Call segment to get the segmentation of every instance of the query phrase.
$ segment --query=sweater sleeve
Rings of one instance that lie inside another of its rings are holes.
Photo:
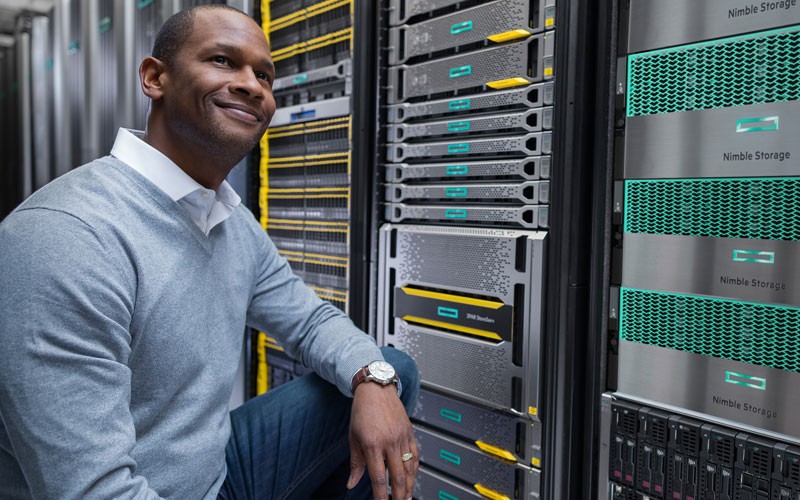
[[[33,498],[83,498],[150,499],[159,498],[145,478],[136,475],[136,464],[130,453],[136,444],[136,434],[130,410],[131,374],[126,364],[131,351],[129,330],[135,295],[135,278],[131,265],[123,262],[118,246],[113,248],[85,223],[64,212],[35,208],[13,212],[0,227],[0,402],[0,450],[12,455],[18,464]],[[0,476],[12,473],[0,470]]]
[[[322,300],[297,276],[259,225],[257,234],[259,251],[256,257],[257,275],[254,293],[248,311],[248,324],[276,338],[290,355],[336,386],[345,395],[352,396],[350,385],[354,373],[370,362],[384,358],[373,339],[355,326],[349,317],[328,302]]]

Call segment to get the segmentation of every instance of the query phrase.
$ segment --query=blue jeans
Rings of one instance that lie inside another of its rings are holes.
[[[353,490],[347,491],[346,485],[350,472],[348,431],[352,399],[341,394],[336,387],[312,373],[294,380],[249,401],[231,413],[231,434],[226,450],[227,476],[219,493],[219,498],[227,500],[254,499],[315,499],[338,498],[367,499],[373,497],[368,471]],[[403,353],[393,348],[383,347],[381,351],[386,361],[393,365],[401,379],[402,389],[401,399],[408,414],[413,411],[419,392],[419,375],[414,361]]]

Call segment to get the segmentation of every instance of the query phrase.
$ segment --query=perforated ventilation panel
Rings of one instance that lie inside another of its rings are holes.
[[[472,342],[461,342],[442,336],[432,334],[425,329],[409,325],[396,318],[395,346],[413,358],[418,365],[420,376],[423,381],[443,387],[447,387],[496,404],[507,407],[511,405],[511,381],[507,373],[510,362],[510,354],[502,347],[483,345]]]
[[[744,179],[689,179],[667,180],[634,180],[625,182],[625,209],[624,232],[636,233],[794,241],[800,239],[800,178],[748,178]]]
[[[627,113],[628,117],[796,100],[800,94],[800,79],[797,74],[800,63],[800,26],[643,53],[628,57]]]
[[[515,240],[508,238],[472,237],[463,235],[444,233],[440,234],[400,232],[398,236],[398,254],[404,257],[397,265],[399,283],[418,282],[437,284],[447,287],[457,287],[497,294],[502,298],[509,298],[514,284],[507,277],[509,270],[513,271],[515,260]]]
[[[730,300],[621,288],[620,339],[682,351],[737,361],[795,372],[800,371],[800,308],[749,303]]]

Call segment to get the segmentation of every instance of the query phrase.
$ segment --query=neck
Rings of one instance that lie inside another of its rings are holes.
[[[241,158],[234,159],[225,154],[224,148],[213,149],[205,142],[187,140],[167,131],[150,121],[142,139],[148,144],[161,152],[201,185],[210,189],[216,190]]]

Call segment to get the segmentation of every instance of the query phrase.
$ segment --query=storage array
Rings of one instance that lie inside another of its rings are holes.
[[[351,118],[353,15],[353,0],[263,0],[261,10],[262,26],[270,44],[277,75],[272,88],[277,107],[269,129],[261,141],[259,202],[262,225],[296,274],[315,290],[319,296],[347,313],[349,300],[350,232]],[[265,331],[258,335],[257,393],[261,393],[306,372],[305,368],[285,354],[279,343]]]
[[[798,145],[800,34],[800,8],[734,8],[726,1],[704,2],[704,24],[686,23],[696,12],[696,1],[658,3],[633,0],[623,18],[624,56],[619,59],[617,90],[617,130],[614,217],[618,236],[612,278],[610,322],[616,397],[670,410],[699,419],[692,432],[719,424],[743,431],[730,439],[738,454],[719,467],[736,468],[733,479],[706,469],[703,460],[678,466],[671,462],[666,482],[656,492],[653,481],[627,473],[611,475],[609,497],[628,488],[640,498],[705,499],[730,498],[798,498],[797,484],[781,483],[785,464],[765,436],[795,444],[800,438],[800,400],[795,389],[800,379],[800,313],[798,233],[800,186],[800,149]],[[703,486],[703,477],[723,478],[723,486]],[[764,464],[746,463],[750,453],[764,453]],[[709,452],[705,437],[691,453]],[[764,470],[743,472],[738,469],[762,465]],[[612,435],[611,452],[619,454]],[[663,29],[648,29],[658,23]]]
[[[390,0],[382,3],[382,57],[381,131],[385,221],[380,231],[377,335],[380,345],[391,345],[411,355],[419,367],[422,384],[421,397],[412,418],[420,451],[420,467],[414,498],[539,498],[542,461],[542,324],[549,204],[554,85],[555,3],[549,0],[496,0],[487,2],[440,0]]]

